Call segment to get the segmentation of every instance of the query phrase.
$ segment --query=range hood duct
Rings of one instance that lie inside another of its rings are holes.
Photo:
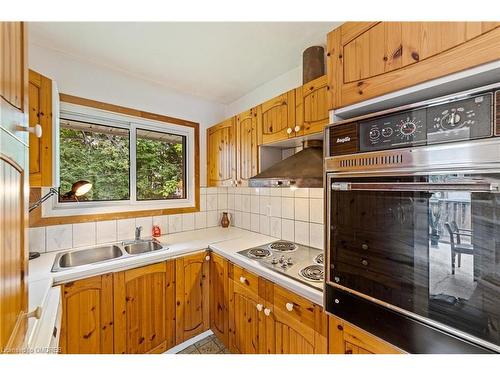
[[[303,142],[303,150],[275,164],[264,171],[249,179],[249,186],[254,187],[279,187],[318,188],[323,187],[323,140],[307,140]]]

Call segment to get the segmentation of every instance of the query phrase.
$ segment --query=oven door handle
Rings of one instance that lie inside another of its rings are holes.
[[[349,191],[353,190],[358,191],[423,191],[427,192],[432,191],[456,191],[479,192],[491,192],[489,193],[499,192],[499,185],[495,183],[479,182],[447,183],[410,182],[389,183],[380,183],[376,182],[372,183],[344,182],[333,182],[331,185],[331,189],[335,191]]]

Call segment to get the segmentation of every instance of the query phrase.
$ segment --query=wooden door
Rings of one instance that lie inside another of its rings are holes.
[[[27,285],[28,248],[26,232],[27,231],[28,183],[27,177],[28,161],[27,133],[19,130],[17,125],[27,125],[27,98],[26,94],[27,78],[25,24],[18,22],[0,22],[0,352],[15,352],[22,347],[27,329],[28,290]]]
[[[31,187],[51,187],[54,185],[52,171],[52,133],[53,129],[52,118],[52,81],[48,78],[36,72],[29,70],[29,126],[33,127],[38,124],[42,127],[42,137],[38,138],[33,134],[29,134],[29,178]]]
[[[209,287],[209,276],[210,256],[208,252],[202,252],[191,255],[185,256],[176,260],[176,343],[179,344],[209,329],[210,324]]]
[[[106,274],[64,284],[62,288],[62,320],[60,342],[62,353],[71,354],[108,354],[113,353],[114,336],[113,327],[114,322],[113,309],[113,274]]]
[[[295,112],[295,90],[291,90],[261,104],[261,121],[262,143],[263,144],[284,140],[290,137],[295,137],[295,132],[294,130],[296,125]]]
[[[338,108],[466,69],[495,60],[500,59],[500,23],[496,22],[348,22],[328,34],[327,70],[329,90],[329,109]]]
[[[209,256],[211,257],[210,266],[210,278],[209,282],[210,286],[210,328],[219,339],[224,343],[225,347],[229,347],[229,337],[228,333],[229,321],[229,310],[228,306],[229,302],[229,288],[228,261],[219,255],[213,253]]]
[[[146,353],[161,353],[174,346],[175,328],[175,292],[174,281],[175,270],[174,261],[159,263],[125,271],[114,274],[114,304],[115,326],[114,330],[115,340],[115,353],[139,354]]]
[[[322,132],[325,125],[329,124],[328,95],[327,75],[324,75],[296,89],[296,121],[299,128],[296,134],[301,135],[305,135]]]
[[[403,353],[401,350],[386,342],[372,335],[365,331],[343,321],[334,316],[329,316],[329,353],[334,354],[399,354]]]
[[[235,118],[233,117],[219,124],[207,129],[207,186],[233,186],[236,179],[236,157],[235,142],[236,138],[235,127]]]
[[[236,144],[237,160],[237,177],[236,177],[238,186],[248,186],[248,179],[258,173],[258,142],[261,116],[260,113],[260,107],[254,108],[239,114],[236,118],[236,126],[237,140]]]

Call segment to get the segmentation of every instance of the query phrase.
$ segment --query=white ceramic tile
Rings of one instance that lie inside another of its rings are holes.
[[[281,197],[282,195],[282,190],[284,189],[280,188],[270,188],[270,195],[273,196],[277,196]]]
[[[242,212],[241,214],[242,218],[241,224],[242,222],[241,228],[248,230],[252,229],[251,228],[251,220],[250,213],[246,212]]]
[[[282,209],[282,200],[281,196],[271,196],[270,201],[270,215],[273,217],[281,217]]]
[[[247,195],[242,195],[242,210],[240,211],[246,212],[250,212],[251,202],[251,196]]]
[[[235,187],[229,187],[227,188],[227,192],[229,195],[233,195],[236,194],[237,190],[237,188]]]
[[[233,217],[233,221],[232,219],[233,226],[240,228],[242,228],[242,212],[240,211],[235,211]]]
[[[205,187],[200,187],[200,195],[205,195],[207,192],[207,188]]]
[[[234,197],[234,209],[238,211],[242,211],[242,195],[240,194],[235,194]]]
[[[73,224],[73,247],[91,246],[96,244],[96,222],[91,222],[89,223],[81,223]]]
[[[294,216],[295,220],[305,221],[309,221],[309,199],[305,198],[295,198],[294,203],[295,207],[294,208]]]
[[[217,189],[217,187],[209,187],[207,188],[206,189],[206,194],[213,195],[213,194],[217,194],[218,187]]]
[[[187,231],[194,230],[195,228],[195,221],[194,214],[192,213],[185,213],[183,214],[182,215],[182,231]]]
[[[260,215],[259,222],[259,228],[260,226],[259,232],[262,234],[266,235],[270,235],[270,217],[266,215]]]
[[[243,187],[239,189],[241,193],[239,194],[246,195],[250,195],[253,189],[254,188]]]
[[[260,203],[259,196],[255,195],[252,195],[251,197],[250,210],[251,213],[257,213],[257,215],[260,211]]]
[[[117,240],[120,240],[133,239],[135,235],[135,219],[131,218],[133,219],[123,219],[117,220]]]
[[[282,225],[281,238],[285,240],[291,241],[295,241],[295,237],[294,230],[295,232],[294,222],[293,220],[283,219],[282,221]]]
[[[268,188],[259,188],[259,195],[264,196],[269,196],[271,192],[269,191],[272,189]]]
[[[207,209],[207,196],[205,195],[200,195],[200,211],[206,211]]]
[[[324,212],[323,199],[310,199],[309,202],[309,207],[310,215],[309,221],[312,222],[322,224],[323,222],[323,218]]]
[[[324,191],[323,188],[310,188],[309,191],[309,198],[315,198],[322,199],[324,198],[323,193],[324,195]]]
[[[282,228],[282,222],[281,218],[273,217],[271,217],[270,220],[270,234],[272,237],[281,238]]]
[[[44,227],[37,227],[35,228],[29,228],[29,251],[32,252],[37,252],[44,253],[46,250],[46,240],[45,236],[46,228]]]
[[[299,188],[295,190],[295,197],[298,198],[309,198],[309,188]]]
[[[46,251],[48,252],[61,250],[68,249],[72,247],[72,224],[64,224],[60,225],[50,226],[46,227]]]
[[[295,221],[295,242],[301,244],[308,246],[309,244],[309,223],[300,221]]]
[[[135,226],[137,227],[141,226],[142,228],[141,233],[141,237],[143,238],[152,236],[152,217],[139,217],[141,218],[136,218]]]
[[[262,215],[270,216],[270,196],[262,196],[262,194],[259,198],[259,207],[260,205],[259,212]]]
[[[228,208],[227,204],[228,196],[227,194],[218,194],[217,197],[218,197],[217,208],[219,210],[224,210]]]
[[[217,189],[217,193],[220,194],[227,194],[228,192],[227,187],[218,187]]]
[[[318,248],[323,250],[324,246],[324,225],[320,224],[312,223],[310,223],[310,241],[309,245],[312,247]]]
[[[281,214],[282,218],[290,219],[294,219],[294,198],[284,197],[282,199],[282,210]]]
[[[294,197],[294,189],[288,188],[281,188],[283,198],[284,197]]]
[[[218,226],[220,222],[219,219],[218,212],[216,211],[208,211],[207,214],[207,227],[213,227]]]
[[[172,233],[181,232],[182,230],[182,214],[176,214],[174,215],[170,215],[168,221],[168,233]]]
[[[161,235],[168,234],[168,215],[163,215],[159,216],[153,216],[153,225],[157,225],[160,227]]]
[[[251,230],[255,232],[259,232],[260,228],[259,218],[259,214],[251,214]]]
[[[116,220],[109,220],[103,221],[96,222],[96,243],[99,244],[117,241],[117,224]]]
[[[218,201],[218,195],[214,194],[212,195],[208,195],[206,196],[207,198],[206,210],[209,211],[213,211],[218,209],[217,205]]]
[[[259,195],[260,193],[260,188],[250,188],[250,194],[253,195]]]
[[[235,195],[233,194],[228,194],[227,197],[227,208],[231,210],[235,209]]]
[[[195,214],[194,212],[195,228],[196,229],[202,229],[207,227],[207,213],[205,212],[196,212]]]

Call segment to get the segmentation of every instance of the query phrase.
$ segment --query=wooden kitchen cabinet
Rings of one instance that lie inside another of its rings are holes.
[[[295,137],[296,133],[295,98],[295,90],[291,90],[261,104],[261,123],[262,135],[261,139],[263,144],[274,142],[286,139],[290,137]]]
[[[60,343],[62,353],[71,354],[110,354],[114,352],[114,327],[113,294],[113,274],[106,274],[67,283],[62,286],[62,317]]]
[[[258,164],[258,147],[260,136],[262,114],[260,106],[243,112],[236,116],[236,174],[237,186],[248,186],[248,179],[257,174],[259,169]]]
[[[210,291],[210,328],[219,339],[224,343],[225,347],[229,346],[229,269],[229,263],[225,258],[213,253],[210,256],[210,275],[209,279]]]
[[[207,186],[233,186],[236,179],[236,151],[235,147],[236,139],[236,135],[235,118],[233,117],[217,125],[211,127],[207,129]]]
[[[300,87],[295,90],[296,96],[296,125],[300,128],[295,134],[299,136],[322,132],[325,125],[329,124],[328,91],[327,76],[324,75]]]
[[[329,316],[329,354],[400,354],[404,352],[401,350],[373,335],[352,325],[347,323],[340,319],[334,316]]]
[[[39,124],[42,129],[42,135],[39,139],[33,134],[29,134],[29,178],[31,187],[50,187],[54,186],[52,167],[52,142],[53,137],[52,104],[52,81],[48,78],[30,69],[29,74],[29,126],[33,127]]]
[[[114,290],[114,313],[115,317],[114,332],[114,352],[130,354],[161,353],[174,346],[175,328],[175,261],[168,261],[115,273],[113,278]]]
[[[489,62],[500,58],[500,31],[498,22],[347,22],[327,35],[327,71],[329,91],[329,109],[339,108],[446,75]]]
[[[179,344],[209,329],[210,324],[209,287],[209,276],[210,258],[211,256],[209,252],[201,252],[176,259],[176,344]]]
[[[0,66],[1,70],[0,91],[0,96],[11,105],[23,112],[24,112],[26,87],[25,83],[26,67],[27,65],[25,44],[26,34],[25,25],[21,22],[0,22],[0,56],[1,62]]]

